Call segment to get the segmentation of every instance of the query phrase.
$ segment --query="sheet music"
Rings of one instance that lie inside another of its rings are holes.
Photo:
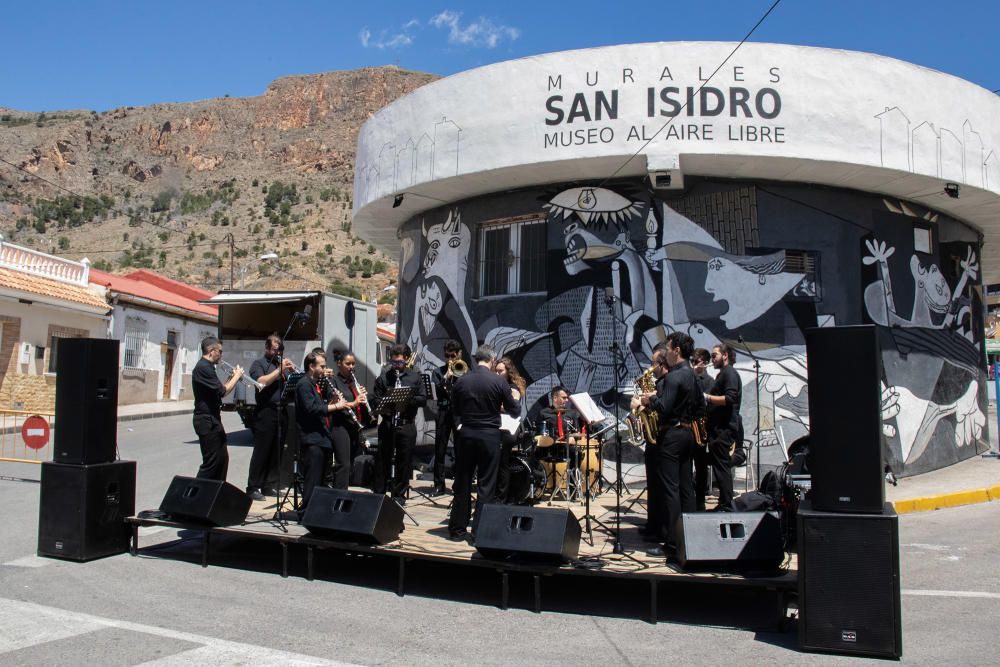
[[[600,410],[589,394],[583,392],[575,394],[572,394],[569,398],[570,401],[579,412],[583,421],[589,424],[600,422],[605,419],[604,415]]]
[[[519,427],[521,422],[521,418],[516,418],[507,414],[501,413],[501,424],[500,429],[514,435]]]

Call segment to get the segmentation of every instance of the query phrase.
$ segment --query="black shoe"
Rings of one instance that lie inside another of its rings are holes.
[[[259,488],[248,487],[246,493],[250,496],[253,501],[260,501],[264,500],[264,496]]]
[[[435,496],[441,496],[447,494],[447,490],[444,484],[436,485],[435,484],[432,495]]]
[[[667,551],[661,546],[657,546],[649,549],[645,552],[647,556],[655,558],[663,558],[667,557]]]
[[[279,497],[279,493],[277,489],[270,487],[265,487],[261,489],[261,493],[265,496],[275,497]]]
[[[452,541],[463,541],[470,537],[470,533],[465,528],[460,530],[454,531],[450,530],[448,539]]]

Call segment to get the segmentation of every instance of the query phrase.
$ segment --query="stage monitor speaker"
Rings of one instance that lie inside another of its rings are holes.
[[[133,460],[87,465],[73,465],[54,462],[42,462],[41,474],[37,555],[84,561],[125,552],[129,550],[130,531],[124,519],[135,512],[136,464]]]
[[[497,504],[487,504],[482,507],[482,515],[479,519],[475,543],[476,548],[485,558],[500,559],[515,556],[526,559],[553,561],[567,561],[575,559],[578,555],[581,530],[578,520],[570,510],[557,508],[543,508]]]
[[[238,524],[244,521],[252,503],[251,497],[233,485],[217,480],[175,476],[172,481],[160,505],[160,510],[177,520],[216,526],[228,526]]]
[[[403,510],[395,501],[383,495],[319,487],[315,487],[301,522],[311,533],[324,537],[369,544],[385,544],[396,540],[403,529]]]
[[[678,560],[682,567],[689,569],[724,566],[742,569],[775,569],[781,565],[785,557],[782,540],[780,520],[777,512],[704,512],[700,513],[683,513],[678,522]]]
[[[810,431],[808,465],[811,476],[811,498],[816,511],[833,511],[881,513],[885,501],[881,404],[881,386],[882,364],[877,329],[873,325],[814,328],[806,330],[808,373],[808,392]]]
[[[55,345],[56,361],[56,380],[54,450],[53,460],[60,463],[89,464],[111,462],[116,458],[116,442],[119,363],[119,341],[110,339],[80,338],[58,338]]]
[[[804,502],[798,511],[799,645],[804,650],[898,658],[902,655],[898,517],[889,503],[882,514],[818,512]]]

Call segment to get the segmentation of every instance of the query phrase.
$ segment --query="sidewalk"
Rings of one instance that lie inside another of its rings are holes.
[[[916,476],[899,479],[897,486],[886,485],[886,500],[892,503],[898,513],[927,511],[949,507],[1000,500],[1000,459],[977,455],[951,466]],[[193,411],[193,400],[183,401],[166,401],[122,406],[118,407],[118,421],[123,422],[185,414],[190,415]],[[990,434],[993,451],[997,451],[997,437],[998,429],[995,403],[991,403],[989,409]],[[737,491],[742,490],[742,477],[737,483]]]

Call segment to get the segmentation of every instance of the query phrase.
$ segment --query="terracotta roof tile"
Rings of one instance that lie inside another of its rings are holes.
[[[110,306],[104,298],[92,288],[74,285],[6,268],[0,268],[0,288],[6,288],[25,292],[85,305],[94,308],[110,310]]]
[[[124,276],[91,269],[90,274],[91,283],[105,286],[111,291],[147,299],[153,302],[175,307],[202,314],[211,318],[217,318],[218,312],[217,307],[199,303],[196,298],[210,298],[214,293],[198,289],[149,271],[137,271]]]

